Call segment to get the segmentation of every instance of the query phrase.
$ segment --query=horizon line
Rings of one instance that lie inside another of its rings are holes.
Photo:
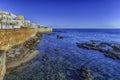
[[[99,27],[88,27],[82,28],[84,27],[79,28],[73,27],[51,27],[54,29],[120,29],[120,27],[105,27],[99,28],[101,27],[97,28]]]

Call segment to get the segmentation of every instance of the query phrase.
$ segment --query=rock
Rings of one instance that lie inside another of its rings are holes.
[[[115,45],[111,47],[113,48],[113,49],[119,52],[120,52],[120,46],[119,45]]]
[[[57,35],[58,40],[59,39],[62,39],[64,37],[60,35]]]
[[[40,41],[38,37],[33,37],[35,38],[32,38],[26,41],[23,45],[24,46],[27,48],[32,48]]]
[[[8,57],[14,58],[15,56],[15,54],[9,54]]]
[[[65,73],[69,76],[72,74],[70,73],[72,72],[68,71]]]
[[[0,50],[0,53],[3,53],[4,51],[5,50]]]
[[[59,48],[56,48],[53,50],[58,51],[59,51]]]
[[[15,52],[16,55],[19,55],[21,53],[19,52]]]
[[[118,52],[113,51],[115,50],[109,50],[111,49],[107,50],[105,54],[104,55],[113,59],[120,59],[120,53]]]
[[[76,44],[80,49],[82,47],[82,43],[80,43],[76,42]]]
[[[46,54],[42,56],[42,61],[47,61],[48,60],[48,56]]]
[[[16,51],[14,52],[19,52],[21,50],[18,48],[14,50]]]
[[[53,35],[50,33],[46,34],[49,35]]]
[[[93,44],[95,44],[99,41],[94,40],[90,40],[90,42]]]
[[[82,65],[80,69],[77,69],[77,73],[80,79],[81,80],[93,80],[93,78],[91,74],[91,72],[87,67],[83,66]]]
[[[36,35],[36,36],[40,38],[44,35],[43,34],[38,32]]]
[[[47,51],[48,51],[49,54],[51,51],[49,47]]]
[[[99,42],[101,41],[94,42],[94,39],[92,42],[90,41],[83,43],[78,43],[77,41],[76,45],[80,48],[84,48],[90,50],[96,50],[101,52],[107,57],[114,59],[119,59],[120,61],[120,45],[111,43],[103,42]]]

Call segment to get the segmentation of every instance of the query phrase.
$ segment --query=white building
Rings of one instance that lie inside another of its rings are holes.
[[[37,24],[38,29],[39,28],[43,28],[45,26],[42,24]]]
[[[5,29],[19,28],[22,26],[24,26],[24,22],[23,24],[24,20],[24,16],[17,16],[14,14],[0,10],[0,28]]]
[[[10,13],[6,12],[2,11],[4,12],[0,11],[0,28],[6,29],[11,28],[13,28],[9,25],[12,23],[12,16],[11,18]]]
[[[31,22],[28,20],[24,20],[24,26],[26,27],[30,27],[31,26]]]
[[[14,22],[14,27],[12,28],[21,28],[22,24],[23,25],[21,20],[16,20],[12,21]]]
[[[16,15],[11,13],[0,10],[0,29],[11,29],[24,27],[33,28],[40,28],[44,26],[40,24],[31,23],[29,20],[24,20],[24,16],[20,15]]]
[[[34,23],[31,23],[30,26],[30,28],[36,28],[38,26]]]

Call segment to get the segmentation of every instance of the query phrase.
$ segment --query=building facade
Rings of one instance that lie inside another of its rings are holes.
[[[7,28],[11,28],[10,23],[11,25],[12,20],[12,16],[11,18],[10,13],[6,12],[2,11],[4,12],[0,11],[0,28],[4,28],[2,29]]]
[[[21,28],[21,27],[24,28],[22,27],[27,28],[36,28],[41,27],[44,25],[34,24],[36,23],[31,23],[31,21],[27,20],[24,19],[24,16],[20,15],[16,15],[12,13],[7,12],[0,10],[0,29],[8,29]]]
[[[31,22],[28,20],[24,20],[24,26],[26,27],[30,27],[31,26]]]

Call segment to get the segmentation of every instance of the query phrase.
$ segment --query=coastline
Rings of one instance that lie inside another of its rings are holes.
[[[40,54],[36,57],[30,61],[26,63],[21,65],[21,66],[16,68],[15,71],[11,72],[10,74],[6,74],[6,79],[9,80],[30,80],[28,79],[37,80],[42,80],[40,79],[47,80],[59,79],[66,80],[71,80],[71,78],[74,80],[84,79],[89,80],[99,79],[103,80],[106,79],[110,79],[110,78],[114,80],[115,79],[113,73],[116,75],[116,79],[120,80],[119,73],[120,73],[119,68],[120,67],[118,59],[113,59],[114,55],[111,57],[103,55],[107,53],[100,52],[102,51],[98,49],[108,50],[106,49],[112,49],[116,51],[117,46],[117,42],[119,44],[116,39],[118,35],[119,34],[101,33],[87,32],[82,33],[80,29],[80,31],[77,31],[79,30],[73,31],[61,30],[61,32],[54,32],[43,36],[40,44],[36,46],[36,49],[40,51]],[[115,35],[115,40],[111,39],[111,35],[112,36]],[[105,38],[101,36],[103,35],[110,36],[107,38]],[[115,42],[109,41],[110,40],[116,41],[116,44],[114,45]],[[79,46],[75,42],[80,43]],[[79,47],[83,45],[85,45],[83,47],[79,48]],[[89,49],[83,48],[85,47],[91,48]],[[95,36],[97,35],[98,36],[99,34],[100,38]],[[108,52],[109,56],[110,55],[112,54]],[[97,34],[95,35],[90,35],[92,34]],[[97,50],[93,50],[93,48],[95,49]],[[102,39],[104,38],[105,40]],[[93,46],[96,45],[98,46]],[[107,71],[110,70],[109,72]]]
[[[20,43],[18,42],[7,50],[4,50],[4,52],[0,52],[0,62],[1,60],[0,67],[0,80],[3,80],[5,76],[3,75],[8,74],[10,73],[10,72],[15,70],[17,68],[21,66],[22,66],[22,64],[26,63],[33,59],[38,53],[39,55],[39,51],[34,48],[40,41],[42,36],[44,33],[48,33],[52,32],[52,29],[50,28],[43,28],[39,29],[35,29],[34,33],[30,36],[28,37],[30,38],[26,38],[23,42]],[[15,37],[18,38],[23,38],[21,37]],[[20,35],[25,35],[24,33]]]
[[[11,69],[21,65],[22,64],[27,62],[34,58],[39,52],[40,51],[38,51],[33,48],[35,45],[36,44],[40,42],[39,38],[38,40],[37,38],[36,41],[33,41],[36,43],[30,42],[34,45],[28,45],[28,46],[27,48],[27,43],[26,45],[24,44],[25,42],[22,44],[15,46],[9,50],[8,50],[6,54],[7,54],[6,67],[6,68],[8,72],[10,68]],[[30,38],[29,40],[25,41],[27,42],[31,40]],[[31,38],[33,39],[36,37]],[[31,48],[28,48],[29,46]]]
[[[39,52],[40,51],[35,50],[34,47],[35,46],[40,42],[40,38],[42,35],[43,34],[35,33],[37,34],[33,37],[24,42],[24,43],[14,46],[6,52],[7,57],[6,64],[6,68],[7,72],[9,72],[16,67],[20,66],[20,65],[25,63],[29,61],[35,57]]]

